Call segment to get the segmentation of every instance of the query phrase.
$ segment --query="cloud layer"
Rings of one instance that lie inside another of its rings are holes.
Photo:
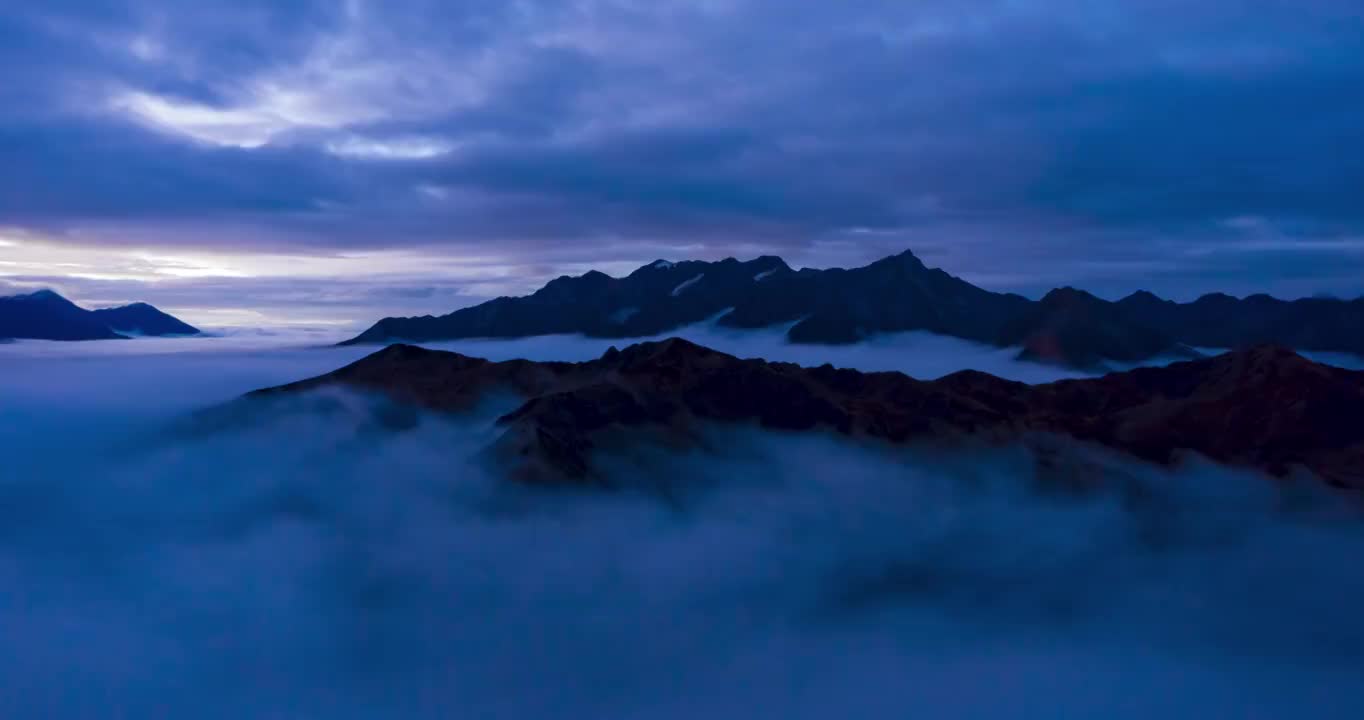
[[[326,280],[376,278],[368,288],[443,285],[480,297],[530,288],[559,272],[593,266],[622,269],[651,259],[780,253],[803,265],[853,264],[911,246],[929,261],[992,287],[1033,292],[1066,282],[1114,293],[1142,286],[1180,296],[1210,290],[1364,293],[1364,165],[1364,54],[1357,48],[1364,21],[1347,0],[1176,3],[1103,0],[830,3],[811,0],[433,2],[207,0],[187,9],[157,0],[59,0],[0,9],[0,64],[13,69],[0,89],[0,227],[28,233],[23,245],[339,258],[347,261],[312,275],[322,296]],[[1,271],[25,282],[62,281],[87,291],[90,279],[48,264]],[[453,279],[383,254],[395,252],[482,268]],[[249,271],[219,303],[269,286]],[[125,277],[127,295],[158,279],[156,266]],[[21,247],[0,249],[0,257],[33,257]]]
[[[1040,493],[1023,458],[1006,451],[971,458],[883,452],[808,436],[799,439],[724,429],[703,453],[620,457],[606,463],[632,491],[616,494],[541,492],[511,487],[475,457],[500,406],[460,419],[426,418],[408,434],[375,432],[365,398],[309,402],[236,431],[189,437],[166,432],[184,413],[255,387],[320,372],[351,351],[282,350],[240,340],[234,349],[168,353],[186,344],[161,343],[152,354],[55,352],[27,343],[7,347],[0,396],[0,714],[14,718],[157,717],[499,718],[746,717],[760,711],[790,718],[967,718],[1090,717],[1359,717],[1364,638],[1357,617],[1364,590],[1360,517],[1335,499],[1283,492],[1264,479],[1197,465],[1175,475],[1114,463],[1108,487],[1092,494]]]

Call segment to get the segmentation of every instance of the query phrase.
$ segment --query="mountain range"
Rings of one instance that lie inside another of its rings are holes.
[[[142,303],[92,311],[82,308],[50,289],[29,294],[0,297],[0,338],[74,341],[85,340],[118,339],[136,336],[196,335],[199,330],[150,305]]]
[[[1241,299],[1215,293],[1181,305],[1141,291],[1113,303],[1072,287],[1055,289],[1039,300],[983,289],[924,263],[908,251],[856,269],[793,269],[779,257],[767,256],[744,262],[732,258],[714,262],[652,262],[619,279],[594,270],[578,277],[561,276],[530,296],[499,298],[439,317],[386,318],[343,345],[577,334],[602,338],[652,337],[716,317],[720,326],[745,329],[790,325],[786,337],[795,344],[853,344],[882,332],[925,331],[1002,347],[1019,346],[1021,358],[1099,370],[1109,363],[1134,363],[1160,356],[1197,356],[1196,348],[1242,348],[1272,343],[1304,350],[1364,353],[1364,298],[1351,301],[1323,298],[1284,301],[1260,294]]]
[[[679,339],[638,344],[583,363],[485,360],[397,343],[327,375],[250,394],[245,402],[264,401],[337,387],[384,395],[402,404],[445,413],[467,412],[487,397],[509,393],[522,399],[520,406],[497,421],[504,428],[491,452],[513,466],[514,475],[533,482],[592,482],[601,478],[592,465],[595,451],[657,441],[671,447],[697,443],[701,423],[745,424],[785,431],[822,431],[896,445],[972,446],[1023,443],[1042,467],[1073,480],[1093,481],[1102,474],[1085,468],[1083,446],[1099,446],[1158,464],[1175,464],[1191,451],[1225,464],[1285,476],[1304,469],[1335,486],[1364,490],[1364,373],[1318,364],[1280,346],[1262,346],[1169,365],[1041,385],[1013,382],[975,371],[963,371],[929,382],[894,372],[873,373],[738,358]],[[401,413],[390,413],[389,423],[402,427]]]

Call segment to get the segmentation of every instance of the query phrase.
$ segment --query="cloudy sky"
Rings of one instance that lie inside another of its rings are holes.
[[[854,265],[904,249],[981,285],[1033,294],[1066,283],[1114,296],[1142,286],[1183,299],[1206,291],[1364,294],[1364,13],[1350,0],[575,0],[13,0],[0,6],[0,280],[6,288],[52,286],[89,305],[145,298],[203,324],[364,323],[384,314],[442,312],[492,296],[529,291],[555,275],[597,268],[618,274],[651,260],[780,254],[797,266]]]

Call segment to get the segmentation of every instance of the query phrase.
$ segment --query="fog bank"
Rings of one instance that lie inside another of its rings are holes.
[[[751,718],[1355,718],[1364,713],[1364,625],[1357,620],[1364,603],[1364,525],[1355,509],[1325,493],[1200,464],[1172,473],[1114,460],[1104,490],[1080,495],[1039,488],[1022,451],[936,455],[856,446],[829,438],[716,428],[706,450],[601,458],[622,492],[537,491],[510,485],[477,457],[509,402],[493,401],[465,418],[427,417],[410,433],[376,431],[366,398],[304,399],[236,429],[203,436],[167,432],[185,413],[256,388],[323,372],[372,349],[280,349],[240,342],[193,346],[169,343],[149,354],[14,344],[0,352],[0,716],[7,718]],[[589,352],[577,341],[535,346],[541,353]],[[531,345],[471,343],[475,346],[518,354]]]

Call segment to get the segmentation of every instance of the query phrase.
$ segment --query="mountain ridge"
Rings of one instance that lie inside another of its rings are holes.
[[[1267,346],[1092,378],[1030,386],[969,369],[929,382],[895,372],[870,372],[738,358],[677,338],[611,349],[599,358],[579,363],[487,360],[397,343],[326,375],[249,394],[248,399],[263,399],[338,387],[379,394],[432,411],[455,413],[469,410],[490,393],[510,392],[523,402],[497,422],[504,431],[494,446],[498,455],[512,463],[518,476],[537,481],[592,481],[592,453],[613,435],[644,431],[686,443],[698,422],[749,423],[781,431],[827,431],[894,444],[1034,442],[1037,437],[1067,437],[1163,465],[1176,464],[1190,451],[1225,464],[1285,477],[1304,467],[1334,486],[1364,490],[1364,427],[1354,420],[1364,415],[1364,373],[1318,364],[1284,348]]]
[[[788,325],[787,340],[803,344],[852,344],[881,333],[925,331],[1001,347],[1019,346],[1022,359],[1100,370],[1112,363],[1140,362],[1156,357],[1196,357],[1195,347],[1240,348],[1274,343],[1304,350],[1364,353],[1364,298],[1351,301],[1321,298],[1288,301],[1257,294],[1241,300],[1213,292],[1190,303],[1174,303],[1142,290],[1113,302],[1074,288],[1057,288],[1039,300],[985,290],[940,269],[930,268],[909,250],[857,268],[793,269],[778,256],[764,256],[746,261],[654,261],[619,279],[595,271],[579,276],[560,276],[529,296],[499,298],[441,316],[384,319],[342,345],[574,334],[613,339],[657,336],[719,316],[718,325],[739,330]]]
[[[166,335],[198,335],[199,330],[146,303],[135,303],[119,307],[90,310],[81,307],[52,290],[46,289],[20,295],[0,296],[0,338],[72,341],[126,339],[131,335],[161,336]]]

